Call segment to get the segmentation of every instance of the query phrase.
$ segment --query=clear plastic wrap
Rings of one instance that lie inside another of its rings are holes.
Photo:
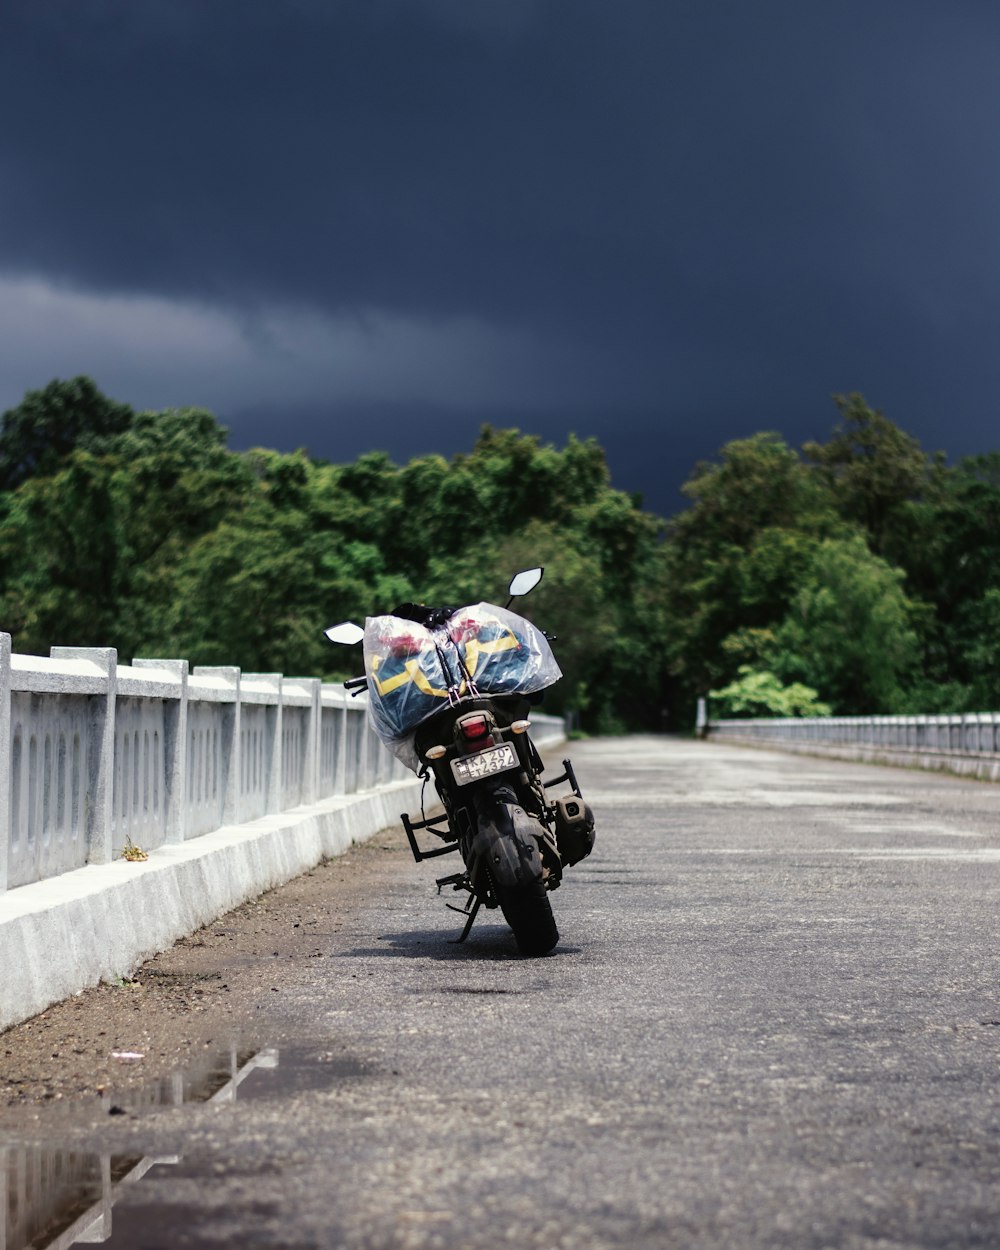
[[[420,766],[412,743],[416,727],[449,704],[449,697],[469,695],[470,683],[483,695],[529,695],[558,682],[562,674],[545,637],[530,621],[501,607],[483,602],[456,610],[443,625],[432,629],[412,621],[389,615],[367,618],[365,627],[364,654],[369,693],[368,706],[370,722],[379,739],[415,772]]]

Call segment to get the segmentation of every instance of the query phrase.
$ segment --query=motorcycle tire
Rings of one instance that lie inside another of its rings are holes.
[[[532,956],[545,954],[555,946],[559,937],[543,878],[543,867],[536,832],[537,822],[526,813],[510,786],[500,786],[478,792],[475,797],[478,827],[474,843],[474,861],[487,874],[490,892],[512,930],[521,954]]]
[[[558,944],[559,936],[547,890],[540,880],[513,884],[500,884],[494,879],[492,883],[493,891],[505,919],[513,932],[518,948],[523,955],[530,956],[545,955]]]

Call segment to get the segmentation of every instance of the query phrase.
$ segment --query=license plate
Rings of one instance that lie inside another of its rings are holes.
[[[466,756],[457,758],[452,761],[452,768],[456,784],[462,786],[488,776],[518,767],[519,763],[516,752],[512,744],[502,743],[497,746]]]

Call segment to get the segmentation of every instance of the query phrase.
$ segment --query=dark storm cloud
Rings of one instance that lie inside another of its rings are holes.
[[[608,432],[625,478],[658,449],[685,462],[668,468],[672,483],[725,438],[775,426],[793,440],[826,433],[833,415],[829,393],[857,388],[928,442],[962,452],[990,445],[1000,311],[1000,181],[995,153],[1000,17],[994,4],[890,0],[819,5],[582,0],[377,0],[329,2],[6,0],[1,16],[0,274],[44,279],[96,295],[153,297],[230,311],[251,343],[276,309],[309,309],[331,319],[382,315],[413,326],[471,322],[537,345],[508,357],[525,376],[515,390],[416,397],[439,443],[464,405],[469,430],[484,413],[529,416],[538,429],[561,422]],[[325,421],[319,376],[309,441],[318,453],[336,455],[337,403]],[[369,395],[384,414],[405,410],[405,395]],[[252,406],[238,388],[220,405],[236,415]],[[964,427],[938,426],[943,407],[959,407]],[[386,371],[410,376],[389,352]]]

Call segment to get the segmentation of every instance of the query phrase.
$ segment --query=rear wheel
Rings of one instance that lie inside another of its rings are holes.
[[[485,871],[490,893],[500,908],[514,935],[521,953],[530,956],[545,954],[555,946],[559,937],[544,881],[539,835],[543,831],[537,820],[529,816],[517,800],[517,795],[510,786],[498,786],[494,789],[481,791],[475,794],[477,826],[474,845],[473,878]]]
[[[542,955],[553,949],[559,940],[559,936],[547,891],[540,880],[499,886],[494,880],[493,889],[501,910],[515,937],[518,947],[522,954],[530,956]]]

